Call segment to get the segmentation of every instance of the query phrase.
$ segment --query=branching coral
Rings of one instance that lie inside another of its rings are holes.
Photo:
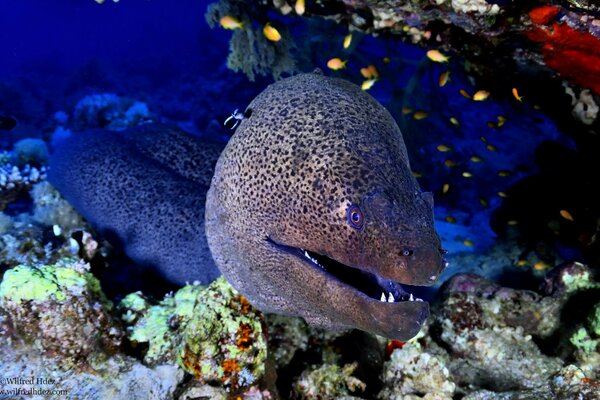
[[[285,73],[293,73],[296,69],[296,63],[290,52],[294,46],[292,38],[285,26],[276,26],[281,36],[281,40],[274,42],[267,39],[263,33],[263,28],[267,21],[264,15],[266,11],[257,6],[250,7],[247,3],[239,0],[221,0],[208,6],[205,17],[208,24],[213,28],[217,25],[222,17],[229,16],[235,16],[242,24],[241,28],[234,30],[230,43],[230,53],[227,60],[227,66],[234,71],[240,71],[247,75],[250,80],[254,81],[257,75],[267,76],[270,72],[274,79],[278,79]]]

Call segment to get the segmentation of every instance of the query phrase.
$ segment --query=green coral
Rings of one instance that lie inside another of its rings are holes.
[[[342,366],[334,364],[325,364],[318,366],[314,366],[303,372],[297,381],[294,386],[294,392],[302,399],[359,399],[354,396],[357,392],[363,392],[366,387],[365,383],[352,375],[357,367],[357,363],[353,363]]]
[[[570,342],[578,349],[582,350],[586,354],[590,354],[595,352],[599,341],[592,339],[588,332],[585,328],[582,327],[576,331],[570,338]]]
[[[230,41],[230,51],[227,61],[227,66],[234,71],[242,71],[253,82],[257,75],[267,76],[270,72],[274,79],[278,79],[285,73],[292,73],[297,70],[295,61],[291,54],[294,45],[293,40],[286,27],[278,24],[276,28],[281,35],[281,40],[274,42],[268,40],[263,33],[264,26],[267,22],[266,11],[257,6],[249,6],[246,2],[239,0],[221,0],[209,5],[206,13],[205,18],[210,27],[214,28],[222,17],[229,16],[237,18],[242,24],[241,28],[235,30]]]
[[[89,272],[89,265],[82,262],[69,259],[64,259],[55,265],[43,265],[39,266],[21,265],[6,271],[0,284],[0,310],[9,317],[5,324],[11,329],[2,329],[5,334],[21,341],[29,342],[39,351],[45,354],[62,357],[66,360],[87,360],[92,353],[112,352],[120,346],[123,333],[110,314],[112,306],[101,290],[99,281]],[[62,363],[68,367],[70,363]]]
[[[582,290],[591,289],[600,287],[598,283],[594,282],[591,275],[590,270],[581,264],[577,263],[573,263],[576,268],[573,269],[572,273],[565,273],[561,278],[564,285],[566,289],[567,293],[571,293],[576,292]]]
[[[148,343],[148,349],[145,354],[144,361],[149,364],[164,362],[178,363],[185,371],[192,374],[202,382],[217,383],[234,390],[251,385],[263,376],[267,350],[267,344],[263,326],[264,322],[261,314],[255,309],[221,277],[206,287],[191,285],[185,286],[174,295],[168,296],[157,305],[150,305],[142,295],[137,293],[126,296],[119,306],[124,321],[136,321],[129,329],[129,339],[135,343]]]
[[[595,336],[600,337],[600,302],[593,307],[592,311],[588,317],[588,325]]]
[[[91,273],[76,269],[58,265],[52,265],[39,267],[20,265],[7,271],[0,285],[0,304],[7,302],[17,303],[24,301],[42,302],[51,298],[59,302],[63,302],[72,294],[81,294],[87,291],[93,296],[99,298],[110,308],[110,304],[101,290],[99,281]]]

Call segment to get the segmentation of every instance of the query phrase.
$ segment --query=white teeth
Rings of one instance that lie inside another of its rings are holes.
[[[305,249],[304,253],[305,257],[310,258],[311,258],[307,251]]]
[[[382,302],[387,302],[385,294],[382,292],[380,300]]]
[[[388,295],[388,302],[392,303],[395,302],[395,299],[391,292]]]
[[[415,301],[419,302],[423,302],[424,301],[420,298],[416,298]]]
[[[412,294],[410,294],[409,299],[409,301],[414,301],[414,298]]]

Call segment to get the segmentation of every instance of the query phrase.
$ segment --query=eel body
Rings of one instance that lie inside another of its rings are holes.
[[[142,125],[124,133],[94,131],[74,136],[51,157],[50,179],[66,199],[102,233],[119,245],[130,258],[174,284],[196,281],[207,284],[222,272],[232,285],[263,311],[301,316],[310,323],[330,328],[357,328],[402,341],[417,334],[428,314],[428,304],[413,297],[410,285],[431,285],[445,267],[439,238],[433,227],[433,201],[430,193],[422,193],[411,172],[401,132],[390,114],[377,101],[351,83],[314,73],[294,76],[270,85],[245,109],[244,118],[223,151],[221,146],[205,143],[176,129],[154,124]]]
[[[428,313],[428,304],[415,298],[407,285],[432,285],[445,266],[439,238],[433,227],[433,201],[431,193],[422,193],[411,172],[405,146],[398,126],[384,107],[354,84],[315,73],[299,75],[274,83],[253,100],[244,113],[248,118],[244,119],[220,156],[207,197],[206,210],[206,232],[210,249],[216,264],[231,284],[262,310],[304,317],[310,323],[330,328],[357,328],[400,340],[405,340],[417,334]]]

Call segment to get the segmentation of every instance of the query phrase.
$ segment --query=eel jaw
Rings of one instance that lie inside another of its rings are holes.
[[[410,285],[405,284],[387,279],[367,271],[346,265],[328,257],[305,249],[289,246],[275,242],[275,241],[267,237],[267,241],[276,247],[301,259],[306,263],[333,278],[371,301],[375,300],[384,303],[423,302],[423,300],[410,293]]]

